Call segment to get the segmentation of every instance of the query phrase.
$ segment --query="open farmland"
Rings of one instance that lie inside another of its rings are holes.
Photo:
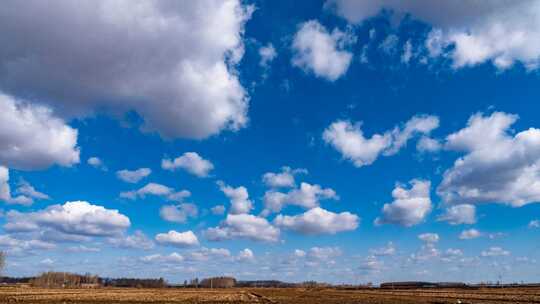
[[[128,304],[149,303],[270,303],[296,304],[319,303],[346,303],[385,304],[414,303],[418,304],[429,303],[478,303],[482,304],[515,303],[540,303],[540,288],[462,289],[424,289],[402,290],[382,290],[378,289],[362,290],[312,289],[297,288],[285,289],[274,288],[246,289],[237,288],[225,289],[140,289],[114,288],[90,289],[51,289],[8,287],[1,287],[0,292],[0,303],[40,303],[47,304],[80,303],[93,304],[124,303]]]

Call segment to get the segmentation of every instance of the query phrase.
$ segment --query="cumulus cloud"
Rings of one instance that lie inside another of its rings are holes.
[[[313,185],[303,182],[298,189],[293,189],[285,193],[273,190],[267,191],[263,197],[265,209],[263,213],[264,214],[271,212],[279,212],[286,204],[294,205],[309,209],[319,206],[321,200],[327,200],[329,199],[338,200],[339,197],[332,188],[323,188],[318,184]]]
[[[132,249],[137,249],[148,250],[153,249],[154,245],[153,241],[146,236],[141,230],[137,230],[131,235],[121,236],[114,238],[109,238],[108,243],[114,246],[119,248]]]
[[[179,168],[183,169],[192,174],[198,177],[207,177],[214,166],[211,162],[203,158],[198,154],[194,152],[187,152],[182,155],[178,157],[173,160],[167,159],[163,159],[161,165],[162,169],[173,171]]]
[[[160,208],[160,214],[161,218],[165,220],[170,222],[181,223],[185,223],[189,217],[193,218],[197,217],[198,213],[198,209],[196,205],[189,203],[184,203],[177,205],[165,205]]]
[[[424,245],[417,252],[410,255],[411,260],[415,261],[416,262],[420,262],[440,257],[441,254],[439,250],[432,244],[429,243]]]
[[[26,170],[43,169],[55,164],[63,166],[70,166],[79,163],[79,156],[80,152],[77,143],[78,131],[72,128],[61,119],[54,116],[53,111],[47,107],[30,103],[4,94],[0,91],[0,165],[12,168]]]
[[[149,195],[158,196],[162,197],[170,201],[181,201],[192,194],[187,190],[176,191],[176,190],[170,187],[161,184],[155,183],[148,183],[148,184],[139,189],[131,191],[121,192],[120,197],[128,199],[134,200],[138,198],[144,198]]]
[[[307,253],[306,257],[309,259],[319,261],[327,261],[333,259],[342,255],[342,252],[340,248],[336,247],[311,247]]]
[[[40,1],[14,2],[4,5],[5,14],[0,24],[0,44],[11,46],[0,53],[0,89],[16,94],[29,95],[52,106],[67,115],[86,115],[97,109],[104,109],[114,114],[136,111],[144,121],[143,130],[154,130],[166,137],[204,138],[225,129],[236,130],[246,124],[249,97],[240,83],[236,67],[244,53],[243,35],[245,22],[250,18],[253,8],[235,0],[217,1],[207,0],[190,2],[152,1],[133,3],[126,1],[99,0],[80,5],[67,1],[57,2],[54,11]],[[45,41],[41,37],[55,37]]]
[[[168,255],[164,255],[158,254],[148,255],[140,258],[141,261],[145,263],[156,263],[175,264],[180,263],[184,261],[184,257],[181,255],[175,252],[172,253]]]
[[[437,219],[439,221],[445,221],[452,225],[467,224],[472,224],[476,223],[476,209],[475,205],[465,204],[458,205],[452,206],[446,209],[444,214],[440,215]]]
[[[206,248],[204,247],[200,249],[195,251],[191,251],[187,256],[186,254],[186,259],[192,261],[203,261],[214,260],[217,258],[227,258],[231,256],[231,254],[229,250],[222,248]]]
[[[391,203],[384,204],[382,211],[383,215],[375,220],[375,224],[396,224],[408,227],[416,225],[422,222],[432,209],[430,195],[430,181],[414,179],[410,181],[411,188],[407,189],[403,186],[398,184],[391,194],[395,200]]]
[[[503,203],[516,207],[540,201],[540,177],[538,173],[540,166],[540,129],[530,128],[512,135],[510,128],[518,118],[517,116],[501,112],[495,112],[488,116],[478,113],[470,117],[466,127],[448,136],[445,145],[447,149],[463,152],[466,154],[455,161],[453,167],[445,171],[442,182],[437,188],[437,192],[447,204]]]
[[[484,257],[493,257],[504,256],[508,256],[511,254],[510,251],[504,250],[503,248],[499,247],[490,247],[490,248],[481,252],[481,256]]]
[[[531,220],[528,225],[528,227],[532,229],[533,228],[540,228],[540,220]]]
[[[107,171],[107,168],[104,163],[103,160],[98,157],[94,156],[89,158],[88,157],[87,164],[97,169],[104,170],[102,171]]]
[[[293,216],[282,215],[278,215],[274,220],[275,225],[277,226],[303,234],[309,235],[330,234],[335,234],[339,232],[355,230],[358,226],[360,220],[358,216],[349,212],[334,213],[326,210],[319,207],[315,207],[302,214]]]
[[[19,239],[14,237],[10,235],[0,235],[0,248],[4,248],[9,255],[26,254],[30,253],[35,250],[48,250],[55,249],[56,245],[52,243],[34,239],[28,240]]]
[[[226,209],[224,205],[217,205],[211,208],[211,210],[212,214],[217,215],[223,215],[225,213]]]
[[[413,49],[412,44],[410,40],[407,40],[403,48],[403,51],[401,57],[401,62],[407,64],[409,63],[411,59],[414,55],[413,53]]]
[[[199,242],[197,237],[191,230],[184,232],[179,232],[171,230],[167,233],[160,233],[155,236],[155,240],[160,244],[164,245],[168,245],[178,247],[185,247],[198,246]]]
[[[27,181],[21,180],[18,185],[16,191],[16,192],[20,194],[34,199],[47,200],[51,198],[46,194],[42,192],[38,191],[29,183]]]
[[[8,204],[16,204],[28,206],[34,203],[34,199],[49,199],[49,196],[43,193],[38,191],[31,185],[27,181],[22,181],[19,185],[16,191],[19,195],[13,196],[9,182],[9,169],[5,167],[0,166],[0,201],[3,201]]]
[[[418,151],[423,153],[430,152],[436,152],[442,149],[442,144],[436,139],[431,138],[427,136],[422,136],[418,141],[416,146]]]
[[[94,205],[84,201],[74,201],[59,205],[52,205],[40,211],[22,213],[14,210],[10,211],[6,214],[6,222],[4,229],[11,232],[35,232],[47,230],[69,235],[88,236],[112,236],[120,234],[131,225],[129,218],[119,212],[118,210],[108,209],[102,206]]]
[[[375,273],[379,273],[384,267],[384,263],[382,261],[378,260],[376,256],[372,255],[370,255],[365,258],[358,268],[361,272],[371,274]]]
[[[120,170],[116,172],[116,176],[121,180],[128,183],[136,183],[148,176],[152,173],[151,169],[147,168],[138,168],[140,169],[132,170],[128,170],[126,169]]]
[[[437,243],[439,240],[439,235],[435,233],[426,233],[418,235],[418,238],[422,241],[428,243]]]
[[[454,68],[460,68],[466,66],[472,66],[486,62],[490,62],[500,69],[508,68],[516,62],[520,62],[530,69],[538,68],[540,56],[540,4],[536,1],[466,1],[457,7],[453,1],[401,1],[387,0],[374,2],[347,0],[328,0],[326,6],[335,10],[337,14],[354,23],[359,23],[370,17],[377,15],[383,9],[391,10],[396,14],[400,16],[407,14],[431,25],[432,29],[426,41],[426,46],[431,56],[451,56]],[[450,47],[448,53],[442,51],[443,47]],[[436,37],[436,44],[432,41]]]
[[[395,255],[396,251],[395,244],[394,246],[393,242],[388,242],[384,247],[373,249],[370,250],[370,253],[375,256],[390,256]]]
[[[262,180],[266,186],[274,188],[287,187],[295,187],[295,174],[306,174],[309,172],[305,169],[291,169],[290,167],[284,166],[279,173],[268,172],[263,175]]]
[[[292,65],[302,69],[307,72],[311,72],[316,76],[332,81],[336,80],[345,74],[349,66],[353,56],[351,52],[347,51],[346,48],[354,39],[351,35],[343,32],[336,28],[331,33],[323,26],[315,20],[311,20],[301,24],[293,39],[292,46],[294,53],[292,60]]]
[[[374,134],[370,138],[366,138],[361,128],[361,123],[353,123],[349,121],[339,120],[331,124],[323,133],[323,140],[328,144],[332,145],[336,150],[342,154],[343,158],[350,160],[356,167],[360,167],[372,164],[381,154],[387,156],[397,154],[399,150],[405,146],[410,139],[417,135],[427,135],[439,126],[439,120],[437,116],[422,115],[418,115],[413,117],[402,126],[397,126],[393,129],[380,134]]]
[[[294,252],[294,256],[297,257],[301,258],[306,256],[306,252],[302,250],[298,249],[295,249]]]
[[[459,236],[459,239],[466,240],[478,238],[482,236],[482,233],[476,229],[468,229],[462,231]]]
[[[210,228],[205,231],[206,238],[211,241],[220,241],[234,239],[247,239],[256,241],[275,242],[279,241],[280,230],[272,225],[264,218],[249,214],[228,214],[225,220],[217,227]]]
[[[236,261],[243,262],[251,262],[255,260],[255,256],[252,250],[248,248],[245,248],[239,252],[236,258]]]
[[[268,45],[260,47],[258,52],[260,57],[260,61],[259,62],[260,66],[264,68],[268,68],[269,64],[277,57],[277,53],[274,47],[270,42]]]
[[[253,202],[249,199],[249,195],[247,189],[243,186],[235,188],[227,185],[221,181],[218,181],[217,183],[220,189],[230,200],[231,206],[229,212],[231,214],[239,214],[248,213],[253,207]]]

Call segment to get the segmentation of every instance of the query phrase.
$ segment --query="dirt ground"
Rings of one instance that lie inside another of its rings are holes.
[[[48,289],[16,287],[0,287],[0,303],[71,304],[111,304],[115,303],[130,304],[155,303],[155,304],[176,303],[268,303],[301,304],[315,303],[342,304],[354,303],[363,304],[409,304],[477,303],[481,304],[518,303],[540,303],[540,288],[467,289],[433,289],[411,290],[347,290],[325,289],[281,289],[273,288],[243,289],[239,288],[225,289],[134,289],[111,288],[91,289]]]

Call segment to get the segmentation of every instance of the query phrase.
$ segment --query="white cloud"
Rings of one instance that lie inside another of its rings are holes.
[[[172,201],[181,201],[191,195],[190,191],[185,190],[177,191],[170,187],[161,184],[153,183],[149,183],[141,188],[137,190],[122,192],[120,193],[120,197],[128,199],[134,200],[138,198],[144,198],[148,195],[159,196],[163,197],[167,200]]]
[[[46,194],[36,191],[28,182],[22,181],[16,191],[20,195],[13,196],[9,182],[9,169],[4,167],[0,166],[0,201],[3,201],[8,204],[16,204],[28,206],[34,203],[34,199],[50,199]]]
[[[89,253],[94,252],[94,253],[102,251],[100,250],[102,249],[95,247],[89,247],[82,245],[79,245],[75,246],[71,246],[67,248],[68,253],[69,252],[78,253],[88,252]]]
[[[435,243],[433,242],[425,242],[420,248],[417,252],[410,255],[410,259],[416,262],[421,262],[432,259],[440,257],[441,254],[439,250],[435,247]]]
[[[148,250],[153,249],[154,245],[153,241],[148,238],[142,231],[136,230],[133,235],[123,236],[108,239],[109,244],[120,248],[131,249],[139,249]]]
[[[246,249],[241,250],[238,255],[237,254],[236,260],[240,262],[250,262],[255,260],[255,256],[252,250],[248,248],[244,248]]]
[[[152,173],[151,169],[147,168],[140,168],[136,170],[129,170],[125,169],[117,171],[116,174],[119,179],[125,182],[130,183],[136,183],[148,176]]]
[[[81,5],[68,1],[57,2],[53,11],[43,2],[15,2],[4,5],[4,10],[12,12],[4,17],[0,26],[0,45],[11,45],[0,55],[0,90],[28,95],[53,106],[67,116],[86,115],[101,108],[113,114],[135,111],[144,121],[143,130],[157,131],[165,137],[205,138],[224,129],[236,130],[246,124],[249,97],[240,82],[236,68],[244,53],[243,35],[245,22],[250,18],[253,7],[241,4],[240,0],[171,2],[152,1],[142,2],[98,0]],[[42,37],[55,37],[44,41]]]
[[[293,40],[292,47],[294,55],[291,63],[307,72],[311,72],[317,76],[333,82],[345,74],[349,66],[353,56],[351,52],[344,50],[354,38],[347,33],[342,32],[336,28],[331,33],[323,26],[313,19],[301,24]]]
[[[336,247],[311,247],[307,254],[307,258],[309,259],[321,261],[327,261],[334,258],[338,257],[342,255],[342,252],[340,248]]]
[[[52,110],[44,106],[30,104],[26,101],[16,99],[0,92],[0,165],[11,168],[27,170],[42,169],[55,164],[63,166],[70,166],[79,163],[79,156],[80,152],[77,143],[78,131],[70,127],[61,119],[54,116]]]
[[[482,236],[482,233],[479,231],[475,229],[467,229],[469,230],[464,230],[460,233],[459,238],[463,240],[474,239]]]
[[[366,257],[359,267],[358,267],[360,271],[370,274],[375,273],[380,273],[382,269],[383,271],[384,265],[383,261],[378,260],[376,256],[371,255]]]
[[[294,252],[294,256],[301,258],[306,256],[306,252],[302,250],[298,249],[295,249]]]
[[[164,245],[168,245],[178,247],[185,247],[198,246],[199,242],[197,237],[191,230],[184,232],[179,232],[172,230],[167,233],[160,233],[155,236],[155,240],[160,244]]]
[[[193,218],[197,217],[198,213],[198,209],[196,205],[189,203],[184,203],[177,205],[165,205],[160,208],[160,214],[161,218],[165,220],[170,222],[181,223],[185,223],[189,217]]]
[[[103,206],[93,205],[84,201],[74,201],[72,202],[67,202],[63,205],[52,205],[40,211],[23,213],[16,211],[9,211],[6,215],[6,223],[4,226],[5,231],[22,232],[41,231],[48,230],[69,235],[92,236],[111,236],[119,234],[130,226],[130,219],[117,210],[107,209]]]
[[[205,234],[206,238],[212,241],[219,241],[233,239],[247,239],[256,241],[275,242],[279,240],[280,230],[269,223],[265,218],[259,217],[249,214],[228,214],[225,220],[217,227],[206,229]]]
[[[417,145],[417,150],[420,152],[436,152],[442,149],[442,145],[441,144],[438,140],[431,138],[427,136],[423,136],[418,140]]]
[[[225,213],[226,209],[224,205],[217,205],[211,208],[211,210],[212,214],[217,215],[223,215]]]
[[[104,170],[102,171],[107,171],[107,168],[104,163],[103,160],[95,156],[88,158],[87,163],[89,165],[97,169]]]
[[[428,243],[437,243],[439,240],[439,235],[435,233],[426,233],[418,235],[418,238],[422,241]]]
[[[39,263],[42,265],[47,266],[51,266],[55,264],[55,260],[54,260],[50,258],[46,258],[42,260]]]
[[[0,235],[0,248],[4,248],[8,254],[8,255],[13,254],[26,253],[26,254],[30,253],[35,250],[48,250],[55,249],[56,245],[52,243],[34,239],[28,240],[24,240],[15,238],[10,235]]]
[[[295,187],[295,174],[306,174],[308,173],[306,169],[291,169],[290,167],[284,166],[279,173],[268,172],[263,175],[262,180],[266,186],[274,188],[285,187]]]
[[[435,129],[439,128],[439,119],[437,116],[427,115],[415,115],[401,127],[395,127],[392,131],[392,144],[390,148],[383,153],[386,155],[392,155],[397,153],[402,147],[406,146],[407,142],[412,138],[418,134],[426,135],[431,133]]]
[[[509,134],[511,125],[519,118],[515,115],[508,114],[501,112],[496,112],[487,117],[480,113],[471,116],[466,127],[447,137],[446,148],[452,150],[465,152],[466,154],[455,161],[454,166],[444,173],[442,182],[438,187],[437,192],[447,204],[503,203],[516,207],[540,201],[540,177],[538,173],[540,166],[540,129],[530,128],[513,135]]]
[[[334,9],[337,14],[354,23],[359,23],[366,19],[375,15],[383,9],[389,9],[399,16],[409,14],[414,18],[424,21],[433,27],[426,44],[431,56],[451,56],[454,68],[459,68],[466,66],[472,66],[486,62],[490,62],[500,69],[508,68],[516,62],[520,62],[530,69],[538,68],[540,56],[540,4],[536,1],[466,1],[457,7],[453,1],[401,1],[387,0],[374,2],[347,0],[328,0],[326,6]],[[444,46],[453,46],[448,54],[442,51]]]
[[[145,263],[156,263],[175,264],[180,263],[184,261],[184,257],[181,255],[175,252],[172,253],[168,255],[155,254],[146,256],[140,258],[141,261]]]
[[[413,56],[412,45],[410,40],[407,40],[403,48],[403,51],[401,57],[401,62],[407,64],[408,64]]]
[[[505,256],[509,256],[511,253],[508,251],[500,247],[491,247],[487,250],[485,250],[481,252],[481,256],[484,257],[492,257]]]
[[[476,223],[476,208],[474,205],[466,204],[461,204],[459,205],[452,206],[446,209],[444,214],[440,215],[437,219],[439,221],[445,221],[452,225],[467,224],[472,224]]]
[[[370,250],[370,253],[375,256],[391,256],[396,254],[396,250],[395,246],[392,242],[388,242],[384,247],[373,249]]]
[[[51,198],[46,194],[42,192],[37,191],[33,186],[26,181],[22,180],[18,185],[16,192],[34,199],[47,200]]]
[[[396,48],[399,42],[399,38],[398,36],[394,34],[390,34],[383,40],[379,46],[380,49],[384,52],[388,54],[390,54],[396,51]]]
[[[531,220],[528,225],[528,227],[532,229],[533,228],[540,228],[540,220]]]
[[[230,200],[231,206],[229,212],[231,214],[239,214],[248,213],[253,208],[253,204],[251,200],[249,200],[249,196],[248,192],[246,188],[242,186],[234,188],[225,184],[221,181],[218,181],[217,183],[221,190]]]
[[[430,195],[430,181],[414,179],[410,181],[411,188],[408,190],[401,185],[397,185],[392,194],[394,201],[391,203],[384,204],[382,211],[383,215],[375,220],[375,224],[396,224],[408,227],[416,225],[422,222],[432,209]]]
[[[162,169],[173,171],[179,168],[181,168],[194,175],[198,177],[207,177],[214,166],[211,162],[203,158],[195,152],[185,152],[182,156],[178,157],[173,160],[167,159],[163,159],[161,165]]]
[[[336,150],[342,154],[343,158],[350,160],[356,167],[360,167],[372,164],[381,154],[387,156],[395,154],[406,145],[409,140],[418,134],[426,135],[439,126],[439,120],[437,116],[418,115],[413,117],[401,127],[396,126],[394,129],[387,131],[382,134],[375,134],[370,138],[365,137],[361,128],[361,123],[354,124],[349,121],[339,120],[331,124],[323,133],[323,138],[326,143],[332,145]]]
[[[229,258],[231,255],[230,251],[226,249],[222,248],[206,248],[204,247],[199,250],[193,251],[189,253],[186,257],[187,260],[194,261],[203,261],[214,260],[217,258]]]
[[[341,153],[343,157],[352,161],[355,166],[359,167],[372,164],[384,150],[390,146],[391,142],[391,137],[389,133],[381,134],[375,134],[370,138],[365,138],[359,124],[353,124],[349,121],[344,121],[340,120],[333,123],[324,131],[323,136],[324,141],[332,146]]]
[[[279,215],[274,220],[275,225],[290,230],[303,234],[309,235],[330,234],[335,234],[339,232],[355,230],[358,226],[360,220],[358,216],[349,212],[334,213],[323,209],[319,207],[315,207],[302,214],[293,216]]]
[[[279,212],[287,204],[299,206],[309,209],[319,206],[321,200],[327,200],[329,199],[338,200],[339,197],[332,188],[323,188],[318,184],[313,185],[302,182],[298,189],[293,189],[286,193],[273,190],[266,192],[263,199],[264,201],[265,209],[264,214],[271,212]]]
[[[261,67],[267,68],[272,61],[277,57],[277,53],[274,47],[270,42],[268,45],[260,47],[259,50],[260,61],[259,63]]]
[[[462,250],[458,249],[448,248],[444,254],[446,258],[460,257],[464,255],[463,254]]]

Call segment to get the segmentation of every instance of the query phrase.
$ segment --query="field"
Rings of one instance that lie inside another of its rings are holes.
[[[540,303],[540,288],[462,289],[431,289],[409,290],[381,290],[377,289],[367,290],[306,289],[278,289],[274,288],[246,289],[236,288],[219,290],[215,289],[128,289],[114,288],[92,289],[46,289],[23,287],[0,287],[0,303],[73,304],[79,303],[92,304],[110,304],[114,303],[133,304],[152,303],[157,304],[176,303],[266,303],[301,304],[315,303],[342,304],[352,303],[365,304],[413,304],[474,303],[485,304],[514,303]]]

